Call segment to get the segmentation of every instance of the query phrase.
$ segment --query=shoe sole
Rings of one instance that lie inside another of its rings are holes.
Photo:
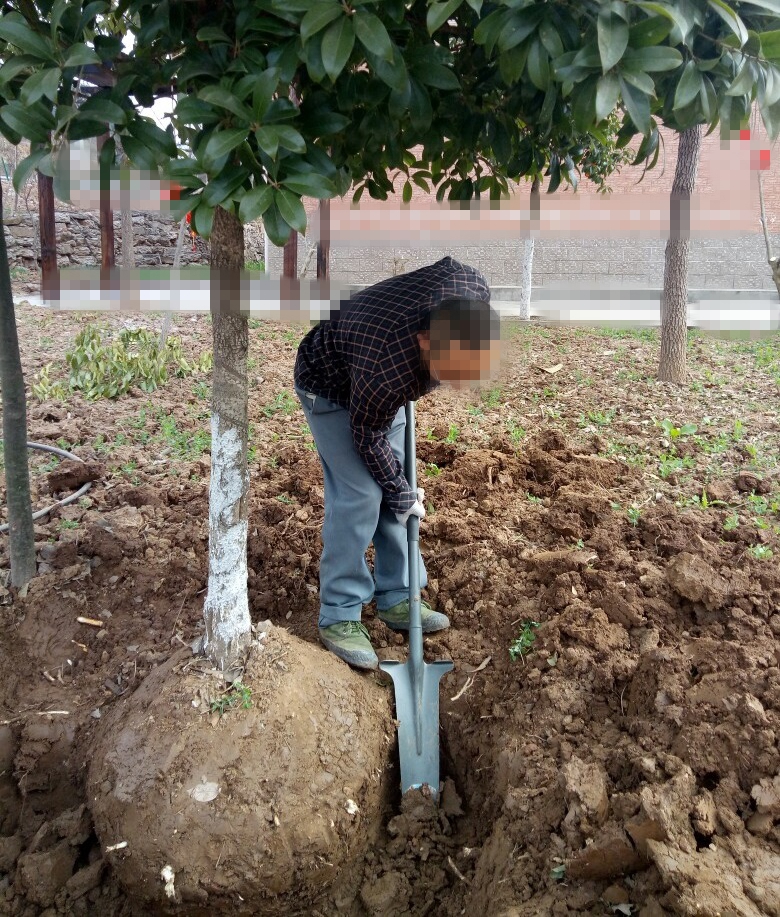
[[[346,650],[320,636],[320,640],[328,650],[351,666],[361,669],[368,670],[373,670],[377,668],[379,660],[375,653],[370,653],[363,651],[352,651]]]
[[[426,625],[424,622],[422,628],[422,633],[427,634],[441,631],[450,627],[449,619],[445,619],[446,623],[438,625],[431,622]],[[408,632],[410,624],[406,623],[391,622],[386,620],[380,615],[378,615],[379,619],[388,627],[392,630],[398,632]]]

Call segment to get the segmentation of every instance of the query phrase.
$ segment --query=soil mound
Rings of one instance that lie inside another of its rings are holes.
[[[285,914],[317,898],[347,864],[360,859],[377,833],[384,794],[382,778],[391,757],[389,698],[370,678],[358,676],[336,658],[273,627],[264,641],[255,644],[241,683],[226,693],[204,661],[184,649],[154,671],[124,704],[117,705],[103,721],[88,776],[88,794],[98,836],[110,854],[113,871],[131,896],[164,911],[167,906],[176,913]]]

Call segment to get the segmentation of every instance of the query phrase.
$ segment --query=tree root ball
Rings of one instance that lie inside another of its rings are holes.
[[[350,865],[361,859],[378,834],[389,782],[385,777],[393,758],[391,695],[371,678],[356,674],[334,656],[273,627],[262,645],[254,644],[241,684],[251,690],[251,697],[235,689],[228,695],[206,661],[184,649],[152,672],[126,702],[121,701],[102,720],[88,775],[88,794],[96,828],[104,850],[126,843],[107,855],[114,872],[130,896],[145,903],[149,913],[285,915],[313,903],[342,875],[347,883]]]

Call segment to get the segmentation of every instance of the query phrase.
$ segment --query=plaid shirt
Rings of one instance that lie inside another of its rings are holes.
[[[383,492],[385,503],[393,512],[402,513],[412,506],[416,498],[387,440],[387,434],[400,407],[431,391],[437,384],[423,365],[417,337],[427,313],[444,298],[459,297],[490,301],[490,290],[481,272],[446,257],[432,265],[385,280],[362,291],[341,305],[339,313],[312,329],[302,340],[298,350],[294,376],[297,387],[331,401],[349,411],[354,445]]]

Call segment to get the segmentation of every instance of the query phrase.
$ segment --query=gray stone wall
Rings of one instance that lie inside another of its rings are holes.
[[[100,230],[98,213],[71,210],[55,212],[58,261],[60,267],[100,265]],[[172,265],[179,231],[179,223],[163,215],[145,212],[133,212],[134,244],[136,266]],[[11,266],[23,266],[33,271],[37,270],[40,248],[38,214],[25,213],[5,217],[5,232]],[[264,239],[261,224],[255,223],[245,226],[245,260],[263,260]],[[189,234],[184,237],[181,264],[208,264],[209,244],[198,237],[195,242],[195,252]],[[115,248],[117,265],[121,264],[122,237],[120,213],[114,213]]]
[[[660,288],[663,283],[665,240],[593,239],[539,239],[535,245],[533,275],[534,287],[547,287],[579,281],[584,289],[615,285],[639,288]],[[492,242],[484,246],[453,246],[448,248],[380,249],[345,248],[334,244],[331,249],[331,274],[351,284],[364,286],[395,274],[410,271],[448,255],[479,268],[492,286],[519,286],[521,282],[520,260],[523,247],[515,241]],[[689,285],[691,289],[774,289],[763,237],[758,233],[727,239],[696,239],[691,242]],[[272,246],[269,267],[273,273],[282,273],[282,250]],[[299,236],[299,267],[308,244]],[[780,252],[780,236],[774,236],[773,241],[776,251]]]

